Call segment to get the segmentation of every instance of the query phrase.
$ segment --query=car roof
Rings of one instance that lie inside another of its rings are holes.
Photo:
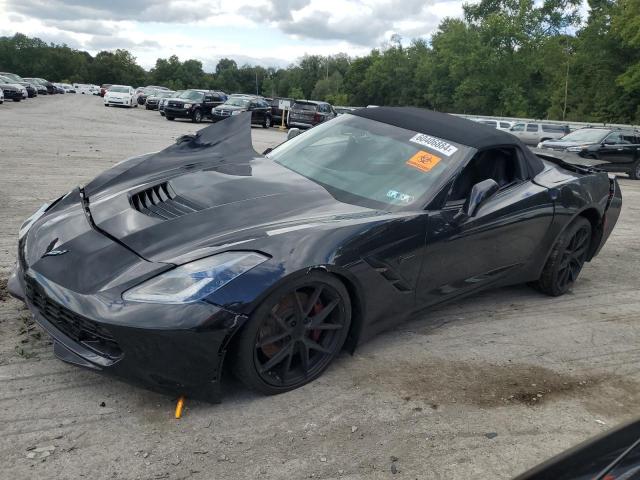
[[[389,124],[410,130],[449,140],[478,149],[488,148],[494,146],[506,146],[510,145],[522,147],[522,143],[516,136],[481,123],[472,121],[459,117],[443,113],[415,107],[380,107],[356,110],[353,115]]]

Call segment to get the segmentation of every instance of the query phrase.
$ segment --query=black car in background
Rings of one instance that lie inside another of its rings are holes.
[[[579,163],[595,167],[607,171],[627,173],[632,179],[640,180],[640,132],[631,129],[592,127],[577,130],[557,140],[550,140],[539,143],[538,148],[545,150],[550,150],[567,154],[566,159],[575,163],[571,158],[579,159]]]
[[[289,113],[288,126],[302,128],[310,128],[314,126],[336,117],[337,113],[329,103],[309,100],[297,100],[293,105]]]
[[[176,95],[176,91],[157,91],[153,94],[148,96],[145,103],[145,108],[148,110],[158,110],[159,106],[160,100],[164,98],[169,98]]]
[[[165,116],[164,109],[166,102],[172,97],[165,97],[160,99],[158,103],[158,110],[161,116]],[[175,91],[172,95],[174,98],[179,96],[185,91],[183,90],[177,90],[179,91]]]
[[[271,127],[272,123],[272,107],[263,97],[238,95],[230,97],[225,103],[214,108],[211,113],[213,121],[218,121],[247,111],[251,111],[251,123],[261,125],[265,128]]]
[[[9,80],[10,83],[16,83],[22,85],[27,91],[29,99],[35,97],[39,94],[33,83],[27,81],[18,75],[8,72],[0,72],[0,76],[1,76]]]
[[[15,102],[19,102],[25,97],[23,87],[18,84],[9,81],[0,76],[0,87],[4,93],[4,100],[12,100]]]
[[[144,105],[148,97],[155,94],[160,91],[171,91],[167,87],[159,86],[148,86],[144,87],[138,88],[136,93],[137,97],[137,101],[139,105]]]
[[[165,117],[169,120],[173,120],[176,118],[189,118],[194,123],[199,123],[206,118],[212,119],[211,112],[213,108],[225,102],[226,100],[226,94],[218,91],[189,89],[184,91],[175,97],[167,99],[164,108]]]
[[[25,78],[25,80],[30,82],[34,84],[38,90],[38,93],[47,94],[51,95],[57,93],[56,87],[50,82],[44,79],[35,77],[33,78]]]
[[[270,100],[271,107],[271,114],[274,125],[281,125],[282,123],[283,110],[279,107],[281,99],[282,100],[290,102],[290,107],[294,105],[296,99],[285,97],[277,97]],[[288,120],[285,113],[284,123],[288,127]]]

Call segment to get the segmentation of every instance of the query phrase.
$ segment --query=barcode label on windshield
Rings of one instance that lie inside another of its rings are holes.
[[[458,148],[452,145],[441,139],[424,134],[417,134],[409,140],[410,141],[430,148],[443,154],[443,155],[450,156],[456,152]]]

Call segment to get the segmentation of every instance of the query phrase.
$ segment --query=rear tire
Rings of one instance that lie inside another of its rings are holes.
[[[552,296],[558,296],[562,295],[572,288],[582,269],[590,247],[592,230],[591,224],[585,217],[577,217],[558,238],[545,265],[539,280],[533,286],[542,292]]]
[[[176,117],[166,116],[165,118],[170,121],[173,121],[175,118]]]
[[[351,303],[347,290],[337,278],[322,272],[313,273],[285,282],[263,301],[240,331],[234,345],[235,360],[233,366],[235,376],[251,389],[269,395],[282,393],[298,388],[320,376],[340,351],[347,337],[351,320]]]
[[[629,177],[634,180],[640,180],[640,160],[638,160],[633,166],[631,172],[629,173]]]

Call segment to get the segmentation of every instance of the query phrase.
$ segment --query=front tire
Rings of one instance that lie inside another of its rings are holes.
[[[263,128],[267,129],[271,127],[271,118],[270,116],[266,116],[262,126],[263,126]]]
[[[591,242],[592,227],[590,222],[585,217],[577,217],[558,238],[546,263],[539,280],[534,285],[537,289],[551,296],[559,296],[564,294],[573,286],[585,263]]]
[[[313,272],[303,277],[288,281],[274,291],[255,311],[240,333],[235,345],[234,374],[250,389],[269,395],[283,393],[300,387],[320,376],[340,351],[346,339],[351,321],[351,305],[348,293],[342,282],[330,275],[322,272]]]
[[[640,180],[640,160],[638,160],[633,166],[631,172],[629,173],[629,177],[634,180]]]
[[[202,114],[201,110],[197,109],[196,109],[193,114],[192,117],[192,123],[201,123],[202,119]]]

